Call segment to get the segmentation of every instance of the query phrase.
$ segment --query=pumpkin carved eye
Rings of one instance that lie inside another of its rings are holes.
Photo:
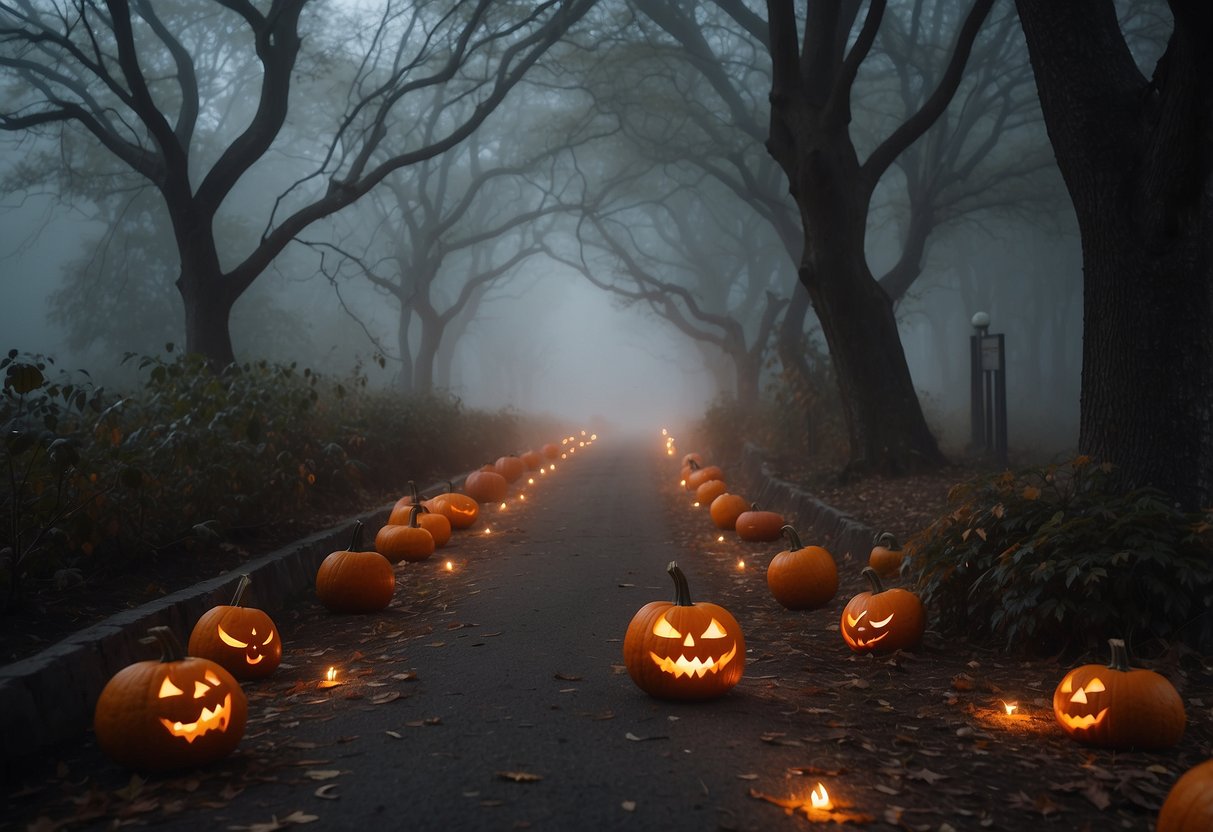
[[[159,698],[167,698],[175,696],[183,695],[184,691],[176,686],[168,677],[163,679],[158,695]]]
[[[885,627],[894,617],[895,613],[890,613],[887,617],[881,620],[870,620],[869,625],[877,629]]]
[[[226,644],[232,647],[240,649],[246,648],[249,645],[245,642],[237,639],[225,631],[221,625],[218,625],[217,630],[220,639]]]
[[[682,634],[672,626],[664,616],[660,616],[654,625],[653,630],[653,634],[660,637],[665,638],[677,639],[682,637]]]
[[[701,636],[701,638],[708,638],[715,639],[727,637],[727,634],[717,620],[713,617],[708,627]]]

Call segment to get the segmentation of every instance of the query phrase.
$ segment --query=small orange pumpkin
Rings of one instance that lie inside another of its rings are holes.
[[[384,556],[374,551],[359,551],[362,543],[362,522],[356,522],[349,550],[337,550],[327,556],[318,569],[316,580],[317,597],[326,608],[334,612],[368,613],[382,610],[390,604],[395,590],[395,574],[391,564]]]
[[[1163,749],[1177,744],[1182,737],[1186,723],[1186,715],[1181,697],[1169,680],[1154,671],[1129,667],[1127,650],[1123,639],[1109,639],[1112,656],[1110,665],[1088,664],[1071,670],[1062,679],[1054,693],[1053,704],[1056,721],[1071,738],[1089,745],[1111,748]]]
[[[393,565],[402,561],[417,562],[429,558],[435,550],[435,540],[431,533],[419,524],[418,516],[427,509],[417,504],[411,508],[408,525],[393,524],[385,525],[378,531],[375,541],[375,549]]]
[[[452,484],[448,481],[448,490],[428,501],[427,506],[431,511],[442,514],[448,518],[453,529],[466,529],[475,524],[479,514],[479,506],[478,502],[465,494],[453,492]]]
[[[733,616],[721,606],[704,602],[692,603],[686,577],[674,561],[666,567],[675,584],[674,602],[654,601],[642,607],[632,619],[625,634],[623,650],[625,665],[633,681],[645,692],[660,699],[701,700],[723,695],[741,680],[744,671],[745,645],[741,628]]]
[[[776,512],[761,510],[755,502],[749,509],[738,516],[735,525],[735,530],[741,540],[752,542],[768,542],[778,540],[782,534],[782,528],[786,524],[784,517]]]
[[[713,500],[709,509],[711,519],[718,529],[735,531],[738,517],[750,508],[750,504],[741,496],[727,492],[720,495]]]
[[[817,609],[829,603],[835,596],[838,586],[838,575],[836,563],[828,551],[820,546],[804,546],[792,525],[786,525],[781,528],[791,547],[779,553],[769,563],[766,574],[769,589],[776,600],[788,610],[808,610]]]
[[[515,455],[509,455],[498,458],[494,465],[494,469],[506,479],[507,483],[513,483],[521,477],[525,470],[526,466],[522,459]]]
[[[481,470],[468,474],[463,487],[464,493],[479,503],[493,503],[500,502],[507,497],[509,489],[509,483],[502,475],[494,471],[485,471]]]
[[[247,719],[247,699],[239,684],[225,668],[209,659],[186,656],[176,636],[166,626],[152,627],[142,642],[160,645],[161,659],[138,662],[123,668],[108,681],[97,700],[93,723],[98,745],[105,754],[120,764],[145,772],[161,772],[207,764],[231,754],[243,736]]]
[[[703,483],[695,490],[695,500],[702,506],[710,507],[713,500],[725,492],[727,487],[723,480],[715,479]]]
[[[692,464],[693,470],[685,477],[687,490],[694,491],[705,482],[712,480],[723,480],[724,478],[722,469],[719,466],[711,465],[704,467],[698,467]]]
[[[544,464],[541,455],[537,452],[533,450],[529,450],[519,455],[527,469],[533,471],[539,469]]]
[[[869,582],[870,590],[858,594],[849,601],[842,612],[840,629],[845,642],[856,653],[886,653],[905,648],[913,648],[919,644],[925,629],[925,611],[921,600],[912,592],[899,588],[884,589],[876,570],[866,566],[861,573]]]
[[[876,570],[882,577],[891,577],[899,573],[904,556],[895,536],[890,532],[878,532],[874,537],[873,544],[869,557],[869,566]]]
[[[1155,832],[1207,832],[1213,828],[1213,758],[1191,768],[1177,780],[1168,793],[1158,815]]]
[[[241,606],[251,582],[250,576],[243,573],[240,577],[231,604],[215,606],[203,614],[195,624],[188,641],[188,651],[190,655],[211,660],[222,666],[238,679],[245,680],[262,678],[271,674],[280,665],[282,654],[281,636],[270,616],[259,608]]]
[[[555,460],[559,458],[561,452],[559,446],[554,443],[547,443],[542,446],[541,451],[542,455],[549,460]]]

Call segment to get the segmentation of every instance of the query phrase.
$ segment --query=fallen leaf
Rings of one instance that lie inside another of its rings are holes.
[[[583,677],[574,675],[570,675],[558,672],[554,674],[554,679],[565,681],[582,681]]]
[[[338,770],[310,770],[305,772],[304,771],[304,776],[312,780],[325,780],[334,778],[340,776],[341,772]]]
[[[379,705],[386,704],[400,699],[402,695],[399,691],[389,691],[375,696],[370,700],[372,704]]]
[[[635,801],[630,800],[626,800],[621,802],[621,808],[625,811],[630,812],[634,812],[637,805]]]
[[[334,800],[339,799],[339,795],[335,793],[335,791],[339,784],[331,783],[322,786],[315,790],[314,795],[315,797],[323,799]]]
[[[543,780],[542,776],[528,772],[514,771],[498,771],[496,776],[500,779],[521,783],[537,782]]]
[[[668,739],[668,736],[664,735],[657,735],[646,737],[641,737],[629,732],[625,734],[625,739],[630,741],[639,742],[651,740]]]

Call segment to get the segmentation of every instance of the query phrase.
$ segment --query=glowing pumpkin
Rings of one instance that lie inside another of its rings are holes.
[[[507,497],[509,489],[509,483],[502,475],[494,471],[487,471],[481,470],[470,473],[466,478],[463,488],[465,494],[479,503],[494,503],[502,501]]]
[[[262,678],[271,674],[280,665],[282,653],[281,637],[270,616],[258,608],[241,606],[251,580],[248,575],[241,575],[230,605],[220,605],[212,608],[202,615],[192,630],[188,643],[188,651],[190,655],[211,660],[223,666],[237,679],[246,680]]]
[[[1158,815],[1155,832],[1207,832],[1213,828],[1213,758],[1193,767],[1183,774],[1170,789]]]
[[[328,555],[319,567],[316,578],[317,597],[328,610],[335,612],[367,613],[382,610],[390,604],[395,590],[395,574],[391,563],[382,555],[374,551],[360,551],[363,525],[359,521],[355,526],[349,550],[337,550]]]
[[[920,643],[926,624],[925,610],[918,596],[907,590],[898,588],[884,589],[876,570],[866,566],[861,573],[869,582],[870,590],[857,594],[845,605],[841,619],[841,632],[846,643],[856,653],[886,653],[905,648],[913,648]]]
[[[647,604],[633,616],[625,635],[623,650],[625,665],[633,681],[645,692],[660,699],[699,700],[713,698],[724,694],[740,681],[744,671],[745,645],[741,629],[734,617],[722,606],[704,602],[692,603],[686,577],[674,561],[666,568],[676,585],[674,602],[655,601]]]
[[[101,692],[94,711],[94,729],[100,749],[117,763],[142,771],[159,772],[203,765],[230,755],[243,736],[247,718],[247,700],[237,681],[220,665],[205,658],[186,657],[178,640],[167,627],[152,627],[143,642],[160,645],[161,659],[134,663],[114,674]]]
[[[741,540],[752,542],[768,542],[780,539],[785,521],[782,515],[771,511],[761,510],[755,502],[748,510],[741,513],[737,518],[735,524],[735,530]]]
[[[726,492],[716,497],[710,504],[709,512],[714,525],[719,529],[732,531],[736,529],[737,520],[741,514],[749,510],[751,505],[741,496]]]
[[[881,532],[874,536],[872,548],[869,555],[869,566],[876,570],[881,577],[890,577],[899,573],[904,556],[895,536],[889,532]]]
[[[1055,691],[1053,701],[1055,718],[1064,731],[1073,739],[1086,744],[1111,748],[1163,749],[1177,744],[1182,737],[1186,723],[1186,715],[1182,701],[1174,686],[1164,677],[1150,670],[1130,667],[1124,640],[1109,639],[1112,656],[1110,665],[1087,664],[1074,669],[1065,675]]]
[[[479,513],[479,505],[477,501],[464,494],[454,492],[449,481],[447,492],[438,495],[430,500],[426,504],[431,511],[446,516],[453,529],[466,529],[475,524]]]
[[[769,588],[774,598],[785,608],[793,610],[808,610],[817,609],[829,603],[835,596],[838,586],[838,574],[835,561],[827,550],[818,546],[804,546],[792,526],[786,525],[781,528],[790,543],[790,548],[779,553],[769,563],[766,575]]]

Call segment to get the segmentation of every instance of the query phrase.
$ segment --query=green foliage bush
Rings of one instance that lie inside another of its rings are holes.
[[[949,496],[951,511],[904,545],[923,600],[937,611],[940,628],[975,640],[1003,641],[1008,647],[1048,653],[1099,647],[1110,637],[1134,638],[1139,646],[1153,639],[1182,640],[1199,647],[1213,644],[1213,510],[1187,515],[1170,504],[1161,492],[1147,487],[1120,494],[1112,485],[1111,466],[1080,456],[1062,464],[1011,471],[956,486]]]
[[[116,394],[94,385],[87,373],[57,371],[51,358],[13,352],[1,360],[0,423],[5,431],[0,456],[0,589],[8,590],[0,608],[20,598],[22,580],[76,580],[85,575],[128,569],[154,553],[169,552],[206,556],[203,542],[318,509],[353,508],[387,492],[406,493],[406,483],[464,471],[516,447],[517,415],[466,410],[456,398],[440,395],[409,397],[370,390],[360,372],[341,380],[325,379],[307,369],[259,362],[213,372],[198,356],[127,357],[139,367],[143,385],[132,393]]]

